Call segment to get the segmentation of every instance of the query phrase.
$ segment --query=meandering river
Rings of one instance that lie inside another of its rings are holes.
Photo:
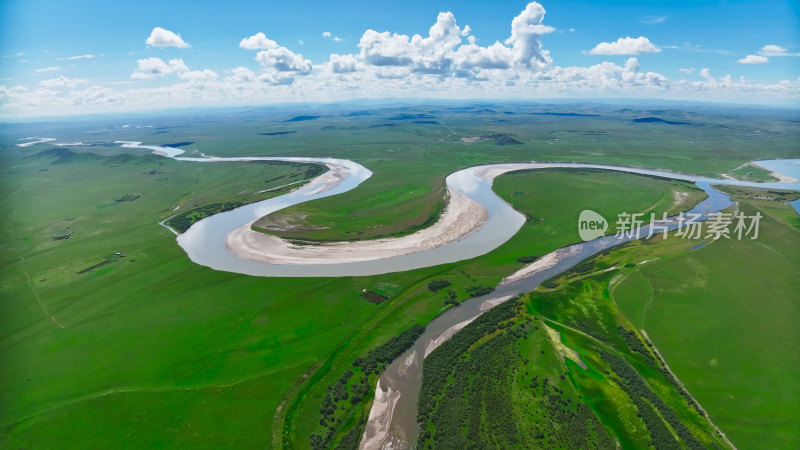
[[[313,162],[342,167],[349,171],[346,178],[321,186],[313,182],[288,194],[215,215],[202,220],[178,237],[178,241],[193,261],[216,269],[260,276],[288,276],[292,277],[369,275],[408,270],[463,260],[482,255],[500,246],[514,235],[524,223],[525,217],[495,194],[491,188],[493,179],[500,174],[516,170],[556,168],[590,168],[669,178],[696,183],[709,197],[688,212],[705,216],[733,205],[728,196],[714,189],[710,185],[731,185],[800,190],[800,160],[782,160],[758,161],[759,165],[795,181],[759,183],[705,177],[651,169],[580,163],[547,163],[531,162],[492,164],[466,168],[450,174],[446,179],[447,187],[455,189],[483,205],[488,212],[488,220],[477,230],[465,237],[428,250],[364,262],[329,264],[282,265],[244,259],[232,254],[223,244],[226,235],[237,227],[292,205],[345,192],[356,187],[373,174],[367,168],[348,160],[321,158],[183,158],[163,152],[177,160],[202,163],[284,159],[296,162]],[[461,326],[465,325],[490,308],[516,295],[533,290],[543,281],[567,270],[586,258],[631,239],[619,239],[613,235],[556,250],[548,256],[551,262],[515,281],[503,281],[492,294],[464,302],[459,307],[448,310],[428,324],[426,330],[409,351],[387,366],[379,380],[372,410],[361,443],[363,449],[399,449],[414,446],[418,432],[416,418],[419,389],[421,384],[423,359],[435,345],[441,344]],[[800,202],[794,202],[793,206],[798,209]]]
[[[492,164],[466,168],[450,174],[446,179],[447,186],[460,192],[481,204],[488,211],[488,218],[482,226],[463,238],[423,251],[362,262],[303,264],[277,264],[240,258],[224,246],[225,237],[233,230],[266,215],[293,205],[346,192],[356,187],[372,175],[372,171],[357,163],[345,159],[286,157],[212,157],[190,158],[178,156],[184,151],[174,148],[142,145],[137,142],[115,141],[124,147],[150,150],[159,155],[191,163],[222,163],[256,161],[272,161],[311,162],[324,164],[341,175],[337,177],[322,175],[308,184],[287,194],[214,215],[197,222],[176,238],[179,244],[194,262],[214,269],[257,276],[292,277],[341,276],[361,276],[409,270],[463,260],[482,255],[500,246],[514,235],[526,219],[492,191],[491,187],[494,177],[513,170],[557,168],[589,168],[663,177],[696,183],[710,196],[690,211],[705,216],[732,205],[729,197],[709,187],[714,184],[800,190],[800,160],[756,161],[759,165],[784,176],[785,182],[759,183],[703,177],[659,170],[597,164],[528,162]],[[376,397],[360,448],[407,448],[415,443],[417,434],[416,411],[423,357],[436,345],[447,339],[452,333],[490,308],[516,295],[533,290],[543,281],[567,270],[587,257],[629,240],[608,236],[558,249],[540,259],[548,261],[518,280],[504,280],[492,294],[466,301],[456,308],[448,310],[429,323],[424,333],[410,350],[389,365],[380,377]],[[800,200],[792,204],[800,214]]]

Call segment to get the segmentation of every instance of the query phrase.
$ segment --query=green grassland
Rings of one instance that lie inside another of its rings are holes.
[[[248,156],[327,156],[354,159],[376,172],[371,181],[348,193],[330,198],[329,212],[343,206],[355,214],[358,203],[414,187],[395,207],[361,220],[366,228],[400,221],[410,228],[448,172],[480,162],[531,160],[576,160],[657,167],[708,174],[722,173],[750,159],[797,156],[797,130],[788,122],[759,117],[746,121],[721,115],[696,116],[691,119],[706,125],[693,127],[632,123],[638,113],[591,107],[579,111],[603,114],[592,118],[534,115],[542,106],[514,105],[463,109],[439,107],[373,110],[357,116],[325,109],[315,121],[282,122],[294,116],[316,111],[257,111],[134,120],[154,128],[120,128],[118,123],[22,124],[0,126],[3,175],[0,208],[4,232],[0,241],[0,295],[3,299],[0,332],[2,397],[0,401],[0,442],[10,447],[91,447],[117,445],[172,447],[203,446],[271,447],[285,442],[304,449],[319,426],[319,408],[327,388],[353,367],[352,362],[415,324],[425,324],[443,309],[451,289],[460,302],[468,297],[468,287],[492,285],[522,265],[516,258],[540,255],[578,240],[575,220],[585,207],[605,213],[672,210],[671,192],[683,188],[671,182],[620,174],[515,174],[498,178],[495,189],[514,206],[537,220],[528,222],[509,242],[487,255],[467,261],[396,274],[326,279],[256,278],[210,270],[193,264],[158,221],[183,210],[227,201],[284,184],[278,177],[297,174],[297,167],[250,164],[195,164],[175,161],[116,147],[76,148],[69,153],[35,156],[50,146],[13,147],[15,137],[48,134],[65,141],[139,140],[151,145],[184,142],[188,155]],[[460,136],[511,135],[523,145],[498,145],[502,138],[463,143]],[[440,124],[416,124],[397,115],[417,113],[422,109]],[[390,298],[376,306],[359,295],[365,287]],[[453,284],[435,295],[426,287],[430,281],[445,278]],[[769,146],[751,131],[756,127],[772,132]],[[627,189],[607,189],[614,183],[627,183]],[[336,437],[337,442],[353,427],[348,424]],[[371,401],[366,396],[361,403],[362,413]],[[286,135],[260,135],[283,131],[297,131]],[[680,144],[687,135],[694,144]],[[545,207],[535,202],[553,199]],[[70,239],[53,240],[71,232]]]
[[[797,200],[800,196],[800,192],[790,190],[778,189],[771,189],[722,185],[715,185],[714,188],[737,199],[744,199],[770,201],[787,202]]]
[[[727,174],[738,180],[761,182],[771,182],[778,181],[778,179],[771,175],[771,172],[761,167],[751,164],[747,164],[728,172]]]
[[[701,448],[711,446],[728,447],[671,376],[647,342],[619,312],[609,298],[607,289],[610,281],[633,266],[642,245],[637,243],[620,250],[609,251],[587,262],[592,268],[586,274],[569,273],[559,278],[560,288],[539,290],[496,308],[477,319],[436,350],[425,360],[419,410],[423,430],[418,443],[421,448],[464,448],[469,443],[481,442],[480,448],[610,448],[617,442],[624,448]],[[544,331],[547,326],[555,330],[555,340]]]
[[[797,448],[800,442],[795,420],[800,413],[800,386],[797,375],[800,336],[796,324],[800,317],[797,297],[800,287],[800,230],[797,214],[786,204],[768,201],[740,200],[740,208],[747,216],[759,212],[763,215],[758,239],[721,239],[695,251],[667,256],[654,252],[652,257],[660,258],[629,274],[612,289],[613,299],[638,329],[645,329],[678,376],[735,444],[744,448]]]

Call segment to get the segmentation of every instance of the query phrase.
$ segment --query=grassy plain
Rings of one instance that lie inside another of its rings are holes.
[[[214,271],[191,263],[158,221],[172,214],[175,206],[205,205],[282,183],[265,183],[289,168],[246,164],[190,164],[150,156],[111,158],[133,151],[106,146],[73,149],[109,155],[107,159],[84,155],[29,158],[53,146],[42,144],[22,149],[12,145],[19,136],[53,136],[65,141],[139,140],[151,145],[184,142],[189,155],[245,156],[249,155],[326,156],[352,158],[376,172],[372,183],[328,200],[330,211],[365,203],[363,226],[412,222],[443,178],[454,170],[482,162],[533,160],[576,160],[647,166],[708,174],[722,173],[750,159],[796,156],[797,130],[787,122],[757,117],[744,121],[720,115],[694,117],[698,127],[632,123],[639,112],[592,106],[575,108],[597,117],[563,117],[537,114],[551,109],[540,105],[376,109],[357,115],[321,108],[317,120],[283,122],[294,116],[318,111],[251,111],[175,117],[133,117],[97,122],[3,125],[0,155],[4,172],[0,205],[4,233],[0,238],[0,295],[3,299],[0,332],[1,378],[0,419],[2,443],[10,447],[95,447],[121,443],[139,446],[269,446],[280,442],[283,425],[301,449],[316,425],[321,392],[359,357],[415,323],[426,323],[444,307],[444,293],[436,297],[426,287],[431,279],[448,278],[461,301],[474,284],[489,286],[522,265],[515,258],[541,254],[578,240],[574,222],[581,209],[641,211],[655,206],[666,208],[673,183],[613,174],[521,174],[498,178],[497,190],[514,205],[538,218],[498,250],[474,260],[407,272],[370,277],[325,279],[264,279]],[[396,204],[396,210],[372,213],[369,196],[385,196],[407,185],[420,187]],[[498,145],[492,140],[464,143],[459,137],[509,133],[524,145]],[[398,117],[421,109],[440,123],[420,125]],[[391,297],[377,306],[358,295],[364,287]],[[772,132],[770,144],[750,133],[755,126]],[[628,184],[628,190],[605,191],[611,181]],[[128,194],[142,194],[134,201],[114,202]],[[548,198],[559,199],[542,208],[535,204]],[[120,127],[127,122],[153,128]],[[52,240],[71,231],[70,240]],[[688,113],[663,112],[664,118]],[[105,260],[108,264],[79,274]],[[332,229],[349,230],[332,221]],[[293,130],[285,135],[260,135]]]
[[[638,329],[645,329],[677,375],[736,445],[745,448],[797,448],[800,442],[795,420],[800,414],[800,385],[797,374],[800,363],[800,335],[796,326],[800,313],[797,297],[800,287],[800,231],[797,215],[790,206],[777,202],[742,200],[739,207],[747,215],[762,213],[758,239],[721,239],[696,250],[659,259],[641,267],[624,278],[612,291],[613,299]]]
[[[758,166],[751,164],[746,164],[728,172],[727,174],[738,180],[761,182],[771,182],[778,181],[778,179],[771,175],[771,172]]]

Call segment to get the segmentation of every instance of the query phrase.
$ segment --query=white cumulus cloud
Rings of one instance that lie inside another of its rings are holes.
[[[787,54],[787,50],[780,46],[772,44],[763,46],[760,50],[759,53],[764,56],[783,56]]]
[[[277,49],[279,46],[274,40],[268,39],[263,32],[259,32],[254,35],[246,38],[243,38],[240,42],[239,47],[250,50],[258,50]]]
[[[39,87],[44,89],[53,90],[58,90],[69,89],[74,88],[83,83],[85,83],[89,80],[82,79],[70,78],[64,76],[60,76],[53,79],[44,80],[39,83]]]
[[[787,49],[777,45],[770,44],[764,46],[759,50],[759,54],[763,56],[771,57],[776,56],[776,57],[785,56],[800,56],[800,53],[790,53]]]
[[[552,60],[547,50],[543,50],[540,40],[542,35],[554,32],[555,28],[542,24],[546,11],[539,3],[532,2],[517,16],[512,20],[510,37],[504,43],[496,42],[490,46],[484,47],[475,44],[474,36],[470,36],[469,43],[459,46],[454,56],[457,68],[456,76],[471,78],[483,78],[479,71],[490,70],[502,70],[516,67],[537,71],[542,70],[551,64]]]
[[[644,98],[721,101],[732,100],[766,104],[796,104],[800,99],[800,78],[767,83],[728,76],[714,77],[708,68],[678,67],[679,79],[673,80],[651,71],[634,56],[617,63],[605,61],[589,67],[555,65],[541,42],[544,36],[557,30],[544,23],[545,9],[533,1],[511,20],[507,40],[480,42],[470,27],[458,25],[452,12],[440,13],[428,31],[419,34],[366,30],[358,43],[358,51],[351,54],[330,54],[325,62],[315,66],[304,56],[278,44],[260,32],[241,40],[239,47],[252,51],[258,65],[251,68],[240,66],[219,73],[211,69],[191,70],[182,59],[140,58],[131,77],[136,87],[126,87],[120,82],[91,86],[86,79],[59,77],[26,86],[2,85],[9,79],[0,79],[0,117],[18,117],[63,114],[118,112],[159,108],[246,105],[282,102],[425,97],[432,99],[535,99],[561,97],[586,98]],[[614,55],[635,55],[661,51],[644,36],[600,43],[591,53]],[[781,46],[769,44],[743,59],[752,61],[796,54]],[[165,78],[170,81],[148,84],[137,80]],[[326,32],[322,38],[333,39],[334,33]],[[86,54],[62,59],[85,59]]]
[[[188,72],[189,70],[182,59],[173,59],[168,62],[156,57],[152,57],[138,60],[138,65],[137,70],[130,76],[135,79],[148,79],[162,77],[169,74]]]
[[[614,42],[602,42],[597,45],[588,53],[598,55],[638,55],[648,53],[656,53],[662,51],[648,40],[650,39],[643,36],[636,38],[627,37],[621,38]]]
[[[256,75],[249,69],[245,67],[239,67],[233,68],[231,77],[226,78],[226,81],[237,82],[251,82],[256,81]]]
[[[241,67],[234,69],[234,75],[226,80],[239,82],[252,81],[259,81],[279,85],[286,85],[294,82],[294,76],[300,75],[305,76],[310,74],[313,66],[310,60],[270,39],[264,33],[260,32],[243,40],[239,44],[242,49],[259,50],[254,59],[260,63],[264,70],[257,75],[248,69]]]
[[[259,51],[255,58],[263,67],[273,69],[279,72],[295,72],[299,74],[307,74],[311,71],[312,67],[311,61],[303,57],[303,55],[295,53],[285,47],[277,47],[279,48]]]
[[[418,34],[411,36],[384,31],[380,33],[371,29],[367,30],[362,36],[358,45],[360,50],[359,58],[369,65],[379,67],[407,67],[411,72],[441,74],[449,71],[453,62],[452,55],[454,49],[461,43],[462,31],[456,23],[454,15],[450,12],[438,14],[436,23],[430,27],[428,37],[423,37]],[[396,71],[391,71],[393,77]]]
[[[178,34],[160,27],[155,27],[152,31],[150,35],[146,40],[147,45],[155,47],[170,47],[187,48],[191,46],[183,40]]]
[[[526,7],[520,14],[513,19],[511,36],[506,40],[506,44],[512,45],[513,50],[513,54],[515,62],[529,68],[539,68],[551,64],[551,59],[548,51],[543,51],[540,41],[541,36],[555,31],[555,28],[542,24],[546,11],[539,3],[531,2]]]
[[[460,69],[471,69],[475,68],[482,69],[507,69],[511,67],[512,63],[511,49],[499,42],[495,42],[494,44],[488,47],[481,47],[473,43],[460,46],[455,54],[455,58],[457,65]]]
[[[331,54],[329,58],[329,68],[334,73],[351,73],[358,70],[359,63],[358,58],[350,54],[345,55]]]
[[[336,42],[340,42],[344,40],[344,39],[341,38],[332,34],[332,33],[328,31],[324,31],[322,34],[322,37],[326,38],[331,39]]]
[[[738,60],[737,59],[737,63],[744,64],[763,64],[769,62],[769,60],[767,57],[759,55],[747,55],[746,57]]]
[[[487,71],[512,69],[517,70],[542,70],[552,63],[549,52],[543,49],[540,40],[543,35],[554,32],[555,28],[543,24],[545,10],[538,2],[531,2],[512,20],[509,39],[484,47],[476,44],[477,40],[469,26],[460,29],[452,12],[439,13],[436,22],[430,29],[426,37],[416,34],[412,36],[384,31],[367,30],[360,39],[358,59],[373,70],[377,77],[392,79],[403,76],[403,70],[388,68],[403,68],[406,75],[413,73],[419,74],[452,75],[463,78],[478,79],[496,75],[482,72]]]

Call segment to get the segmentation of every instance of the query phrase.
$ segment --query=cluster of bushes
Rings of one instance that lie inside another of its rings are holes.
[[[447,280],[443,279],[437,279],[439,280],[434,280],[428,283],[428,288],[431,292],[436,293],[445,288],[451,286],[451,282]]]
[[[444,301],[445,306],[452,305],[455,307],[459,306],[460,304],[461,303],[454,298],[455,297],[451,297],[447,299]]]
[[[570,326],[583,332],[595,338],[596,339],[609,344],[609,338],[605,335],[597,332],[587,323],[585,319],[579,319],[577,320],[572,320],[568,322]]]
[[[582,403],[576,404],[545,376],[534,375],[529,383],[524,382],[536,400],[520,400],[513,387],[524,367],[532,363],[520,353],[520,340],[527,339],[531,329],[538,330],[529,318],[521,324],[512,319],[519,317],[516,299],[491,310],[478,318],[429,355],[424,364],[423,381],[419,402],[418,418],[421,429],[416,448],[454,449],[489,448],[612,448],[614,443],[590,408]],[[535,360],[532,367],[536,370],[539,365]],[[493,335],[487,340],[481,340],[485,335]],[[520,417],[520,405],[525,414]]]
[[[494,289],[490,287],[480,286],[481,285],[476,285],[465,289],[470,298],[483,296],[491,293]]]
[[[618,325],[618,332],[631,350],[642,355],[650,366],[657,367],[655,360],[650,352],[641,341],[635,331],[628,330]]]
[[[362,416],[358,423],[356,427],[355,427],[342,438],[336,446],[334,450],[357,450],[359,447],[361,439],[363,433],[363,429],[366,423],[366,417]]]
[[[185,232],[192,224],[209,216],[234,209],[250,203],[242,199],[238,199],[232,201],[220,203],[215,203],[192,209],[179,214],[169,219],[168,224],[173,228],[181,233]]]
[[[425,326],[417,324],[399,334],[380,346],[372,350],[363,358],[357,358],[353,363],[353,367],[360,367],[362,371],[365,375],[373,374],[379,374],[384,365],[392,361],[412,346],[415,341],[425,330]]]
[[[580,263],[572,267],[568,272],[567,276],[570,277],[584,275],[596,269],[595,264],[596,260],[594,257],[583,261]]]
[[[637,407],[639,416],[645,424],[650,434],[654,446],[658,448],[670,448],[681,449],[681,445],[676,441],[661,419],[663,417],[689,449],[703,449],[704,447],[691,433],[688,429],[680,420],[672,409],[659,397],[653,392],[641,377],[621,356],[601,349],[599,353],[604,360],[608,362],[617,377],[611,377],[628,395]]]
[[[321,403],[319,424],[326,429],[323,433],[314,433],[309,436],[313,450],[327,448],[336,433],[336,425],[342,421],[334,416],[339,407],[338,403],[348,400],[351,406],[361,403],[363,399],[368,397],[371,387],[368,377],[372,374],[379,374],[385,365],[395,359],[412,346],[415,341],[424,331],[426,327],[416,324],[372,350],[363,358],[358,358],[352,363],[353,367],[360,367],[362,374],[358,382],[351,382],[348,390],[347,384],[355,373],[351,370],[346,370],[334,384],[328,386],[326,394]],[[357,425],[338,443],[337,448],[357,448],[365,423],[365,418],[361,417]],[[340,408],[348,408],[346,404]]]
[[[181,233],[185,232],[192,224],[209,216],[234,209],[245,205],[251,203],[254,199],[239,198],[225,202],[214,203],[195,208],[181,213],[169,219],[168,224],[171,227]],[[270,165],[286,165],[294,167],[304,172],[305,178],[313,178],[327,171],[327,167],[320,164],[305,164],[283,161],[255,161],[252,163],[258,163]],[[286,176],[283,175],[274,179],[265,181],[269,182]]]
[[[518,300],[515,298],[493,308],[478,317],[469,325],[461,330],[435,350],[426,358],[423,364],[423,376],[418,405],[418,421],[422,426],[423,431],[435,407],[435,397],[442,392],[453,367],[468,348],[482,337],[497,330],[501,323],[515,317],[520,304]]]
[[[433,446],[438,449],[488,448],[499,447],[507,448],[518,447],[521,442],[522,437],[515,421],[511,420],[513,409],[510,386],[514,381],[513,359],[509,353],[515,340],[510,334],[506,333],[494,337],[469,352],[469,358],[459,358],[452,370],[453,381],[445,387],[443,394],[431,416],[431,421],[436,430],[432,435]],[[418,442],[418,448],[422,448],[422,442]],[[482,427],[482,421],[486,426]]]
[[[134,201],[140,197],[141,197],[141,194],[126,194],[114,200],[114,201],[118,203],[125,202],[129,202]]]

